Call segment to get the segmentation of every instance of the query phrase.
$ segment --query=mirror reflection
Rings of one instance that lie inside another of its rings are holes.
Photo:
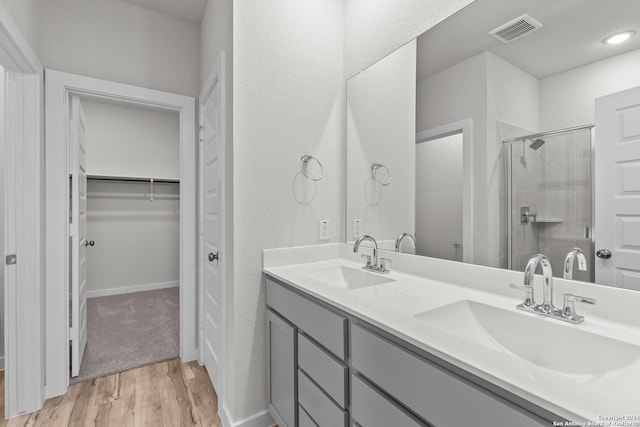
[[[629,201],[639,190],[633,190],[632,177],[640,177],[633,154],[617,160],[600,154],[615,151],[617,135],[629,146],[640,130],[613,117],[623,110],[628,123],[640,119],[639,100],[614,94],[640,86],[640,31],[636,17],[640,15],[640,2],[625,0],[510,1],[478,0],[347,81],[347,195],[346,242],[351,242],[364,233],[374,236],[384,249],[522,271],[531,256],[542,252],[550,258],[555,276],[563,277],[568,253],[585,254],[586,272],[580,269],[582,262],[572,262],[571,278],[640,290],[640,250],[640,234],[632,224],[640,223],[640,201],[631,208],[616,208],[615,198],[624,193]],[[381,185],[372,172],[374,163],[387,166],[391,179],[389,185]],[[623,43],[609,44],[609,37],[623,32],[630,36]],[[609,183],[609,175],[623,176],[627,179]],[[405,238],[396,246],[396,240],[405,233],[416,239]],[[603,112],[596,118],[596,107]]]

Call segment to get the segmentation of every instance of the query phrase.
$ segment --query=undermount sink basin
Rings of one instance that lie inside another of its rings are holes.
[[[344,266],[332,266],[308,271],[304,274],[313,279],[322,282],[327,285],[333,287],[337,287],[351,289],[356,289],[378,285],[396,281],[387,276],[380,274]]]
[[[623,368],[637,361],[640,357],[640,347],[614,339],[598,335],[548,319],[534,317],[468,300],[464,300],[415,315],[419,321],[479,344],[490,347],[527,361],[538,366],[568,374],[581,375],[597,375]]]

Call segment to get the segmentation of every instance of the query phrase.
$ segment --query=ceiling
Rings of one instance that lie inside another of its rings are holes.
[[[201,22],[202,16],[208,0],[123,0],[123,1],[173,17],[189,22],[197,24]]]
[[[640,1],[634,0],[477,0],[422,35],[418,39],[418,81],[484,51],[490,51],[539,79],[628,51],[640,48]],[[542,23],[543,27],[509,43],[504,43],[489,35],[489,31],[525,13]],[[601,40],[618,31],[633,29],[637,34],[627,42],[616,46],[604,45]]]

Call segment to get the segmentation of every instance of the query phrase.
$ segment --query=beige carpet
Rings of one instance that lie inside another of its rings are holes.
[[[175,358],[179,357],[179,287],[165,289],[102,297],[91,298],[87,300],[87,343],[79,376],[71,379],[72,384]]]

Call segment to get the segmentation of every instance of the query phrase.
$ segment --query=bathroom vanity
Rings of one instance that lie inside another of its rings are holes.
[[[391,253],[392,273],[378,274],[364,270],[351,245],[339,244],[264,251],[268,353],[268,397],[271,413],[279,426],[307,426],[542,426],[564,421],[597,422],[614,416],[640,416],[640,401],[634,386],[640,378],[640,324],[631,317],[607,316],[608,305],[639,298],[633,292],[577,282],[557,280],[556,291],[586,294],[598,299],[598,306],[578,309],[587,319],[581,324],[574,325],[516,310],[522,293],[508,287],[511,282],[522,283],[522,273]]]

